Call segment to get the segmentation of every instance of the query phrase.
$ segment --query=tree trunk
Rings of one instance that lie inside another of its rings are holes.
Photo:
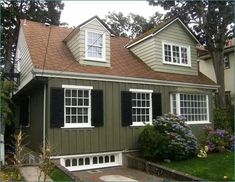
[[[218,107],[220,108],[224,108],[226,107],[225,96],[225,91],[224,74],[224,60],[223,62],[224,54],[224,50],[222,49],[215,49],[211,51],[210,52],[212,59],[215,72],[217,83],[220,86],[218,90]]]

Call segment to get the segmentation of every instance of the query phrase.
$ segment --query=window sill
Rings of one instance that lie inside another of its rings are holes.
[[[131,127],[143,127],[147,125],[152,125],[152,123],[148,123],[144,124],[133,124],[129,126]]]
[[[93,126],[63,126],[65,127],[61,127],[61,129],[91,129],[96,127]]]
[[[88,61],[99,62],[103,63],[107,63],[108,62],[104,59],[95,58],[91,57],[85,57],[85,60]]]
[[[192,66],[189,64],[188,65],[182,64],[178,64],[169,62],[163,61],[163,64],[165,64],[177,66],[190,67]]]
[[[191,125],[204,124],[213,124],[211,122],[207,121],[189,121],[184,123]]]

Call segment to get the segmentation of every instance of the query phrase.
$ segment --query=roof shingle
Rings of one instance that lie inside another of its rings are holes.
[[[159,80],[175,81],[180,82],[215,85],[215,83],[207,77],[201,73],[197,76],[158,72],[154,71],[128,49],[124,47],[130,40],[128,38],[116,37],[111,37],[111,67],[103,67],[83,65],[79,64],[75,59],[69,49],[63,41],[74,29],[69,28],[54,26],[46,26],[40,23],[29,21],[27,19],[26,25],[22,24],[23,31],[25,36],[34,68],[43,69],[44,60],[46,51],[46,47],[48,39],[49,31],[51,29],[49,40],[47,53],[44,68],[46,70],[68,72],[98,74],[127,77],[141,78]]]

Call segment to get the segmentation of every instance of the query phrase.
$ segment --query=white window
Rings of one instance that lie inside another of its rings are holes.
[[[86,49],[85,47],[86,55],[86,59],[88,59],[98,61],[105,61],[105,33],[101,33],[95,32],[86,31]]]
[[[179,45],[163,42],[163,63],[168,64],[178,65],[185,66],[191,66],[190,53],[190,46],[185,46]]]
[[[151,90],[131,89],[130,90],[132,93],[132,125],[135,126],[139,126],[147,124],[152,124],[152,90]]]
[[[223,60],[224,62],[224,69],[226,69],[230,68],[229,57],[228,55],[225,55]]]
[[[91,91],[92,87],[80,86],[72,86],[68,85],[66,86],[61,86],[66,89],[64,89],[64,114],[65,120],[64,127],[91,127]]]
[[[186,120],[188,124],[207,123],[209,122],[209,116],[208,95],[198,94],[192,94],[174,93],[176,94],[171,94],[171,112],[174,114],[180,115],[186,118]]]

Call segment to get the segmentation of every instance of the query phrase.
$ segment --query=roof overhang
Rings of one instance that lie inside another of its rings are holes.
[[[97,74],[81,73],[56,71],[48,70],[44,70],[43,75],[42,74],[42,70],[40,69],[34,69],[33,72],[34,77],[40,77],[40,76],[52,78],[58,78],[77,79],[87,80],[106,81],[114,82],[127,83],[147,84],[150,85],[159,85],[174,86],[178,86],[190,88],[196,88],[205,89],[216,90],[221,86],[217,85],[199,84],[193,83],[182,82],[163,80],[151,79],[141,78],[129,77],[117,76],[109,75]]]

